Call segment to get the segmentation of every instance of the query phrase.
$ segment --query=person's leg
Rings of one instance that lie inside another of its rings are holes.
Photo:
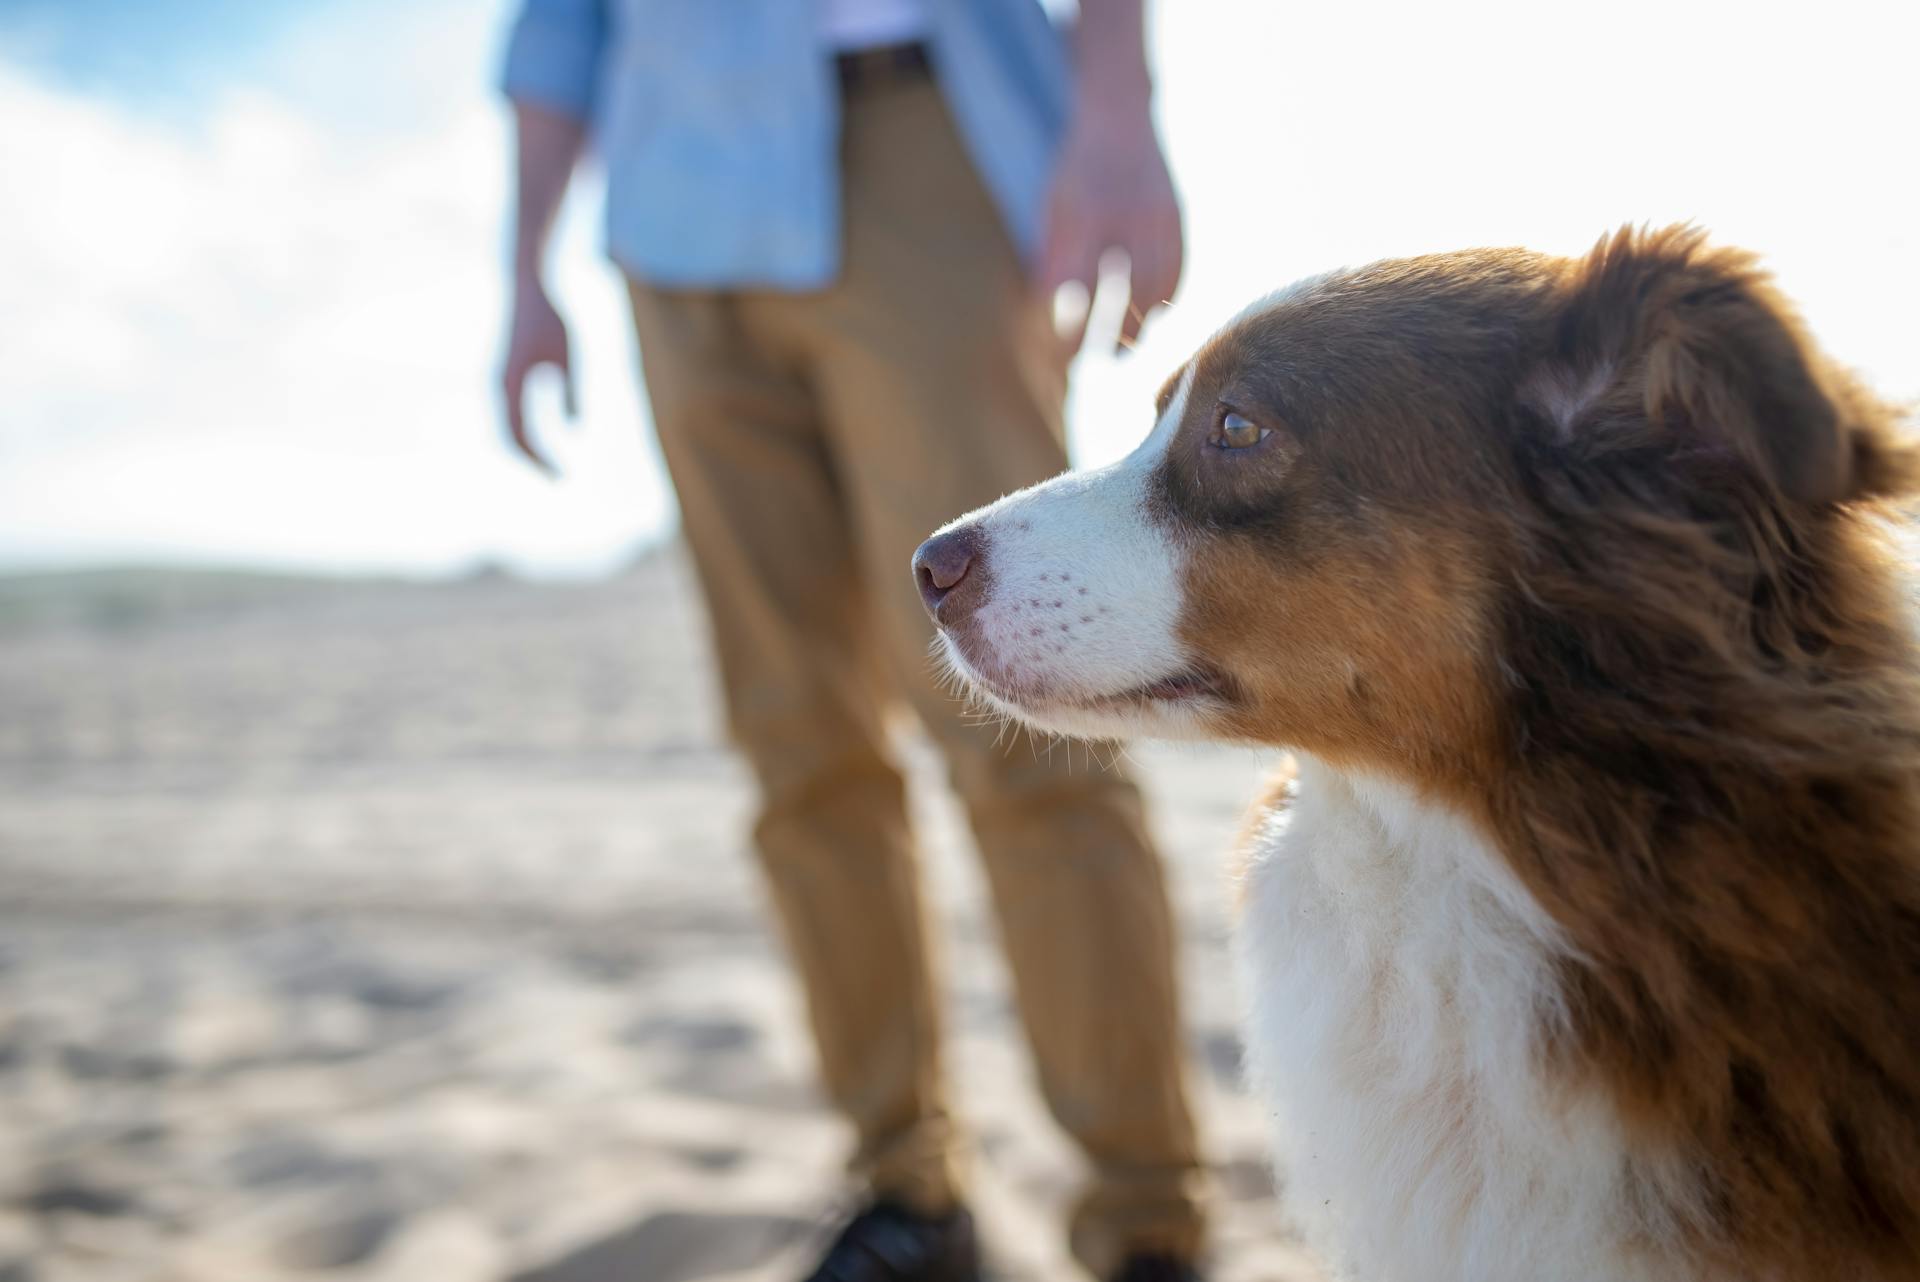
[[[1063,374],[1041,306],[930,85],[876,89],[850,101],[845,124],[848,266],[817,325],[816,387],[842,472],[877,616],[898,677],[946,754],[980,846],[1042,1087],[1052,1111],[1094,1163],[1095,1179],[1073,1225],[1075,1254],[1100,1275],[1131,1251],[1160,1250],[1192,1258],[1202,1238],[1201,1166],[1186,1096],[1169,908],[1137,792],[1121,771],[1087,767],[1085,749],[1039,754],[996,747],[994,728],[965,724],[952,698],[936,687],[926,656],[931,633],[909,571],[910,553],[938,523],[1063,469]]]
[[[958,1196],[953,1137],[940,1076],[938,1022],[900,776],[886,750],[870,668],[871,629],[840,484],[820,433],[812,391],[737,296],[658,292],[636,284],[630,290],[649,399],[707,604],[732,733],[753,767],[762,792],[755,837],[765,876],[807,998],[826,1093],[859,1134],[854,1165],[875,1190],[931,1215],[947,1210]]]

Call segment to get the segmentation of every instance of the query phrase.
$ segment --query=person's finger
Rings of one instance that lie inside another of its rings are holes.
[[[524,406],[525,383],[530,369],[525,363],[516,359],[510,362],[503,378],[503,391],[507,424],[512,442],[518,451],[534,466],[549,477],[555,475],[554,468],[533,443],[525,421]]]
[[[542,473],[550,478],[556,476],[557,472],[553,465],[539,450],[534,444],[523,422],[514,432],[515,445],[528,461]]]
[[[1137,341],[1149,312],[1162,300],[1155,291],[1162,274],[1156,247],[1143,240],[1128,253],[1128,271],[1123,280],[1128,292],[1115,342],[1115,352],[1129,350]]]
[[[1114,341],[1115,351],[1127,351],[1140,340],[1140,330],[1146,327],[1146,320],[1173,292],[1169,286],[1169,274],[1164,260],[1150,251],[1134,256],[1127,272],[1127,307],[1119,322],[1119,333]]]
[[[523,397],[526,372],[524,365],[516,358],[510,357],[502,373],[501,392],[504,412],[510,436],[517,440],[523,432]]]
[[[1118,347],[1124,349],[1132,346],[1137,340],[1149,315],[1157,308],[1169,302],[1177,286],[1181,268],[1181,247],[1176,226],[1155,228],[1156,234],[1141,239],[1138,249],[1129,255],[1129,296],[1118,338]]]
[[[1177,289],[1184,273],[1184,230],[1179,210],[1176,205],[1166,216],[1166,224],[1162,241],[1166,275],[1164,301],[1170,301]]]
[[[1154,304],[1149,285],[1154,270],[1149,249],[1142,248],[1129,254],[1127,275],[1114,283],[1114,288],[1124,287],[1127,291],[1119,327],[1115,337],[1115,352],[1123,352],[1132,348],[1140,335],[1147,313]]]

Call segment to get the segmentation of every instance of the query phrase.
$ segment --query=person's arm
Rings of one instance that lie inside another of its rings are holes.
[[[1130,262],[1130,297],[1119,336],[1120,347],[1129,346],[1137,337],[1148,312],[1171,297],[1182,273],[1183,245],[1180,210],[1151,118],[1152,82],[1145,55],[1143,0],[1081,0],[1075,47],[1078,75],[1072,115],[1050,193],[1039,281],[1049,300],[1067,282],[1079,282],[1091,295],[1098,282],[1100,257],[1111,248],[1125,250]],[[1069,342],[1076,350],[1084,334],[1084,320]]]
[[[532,464],[551,475],[555,469],[532,441],[527,429],[524,408],[525,383],[532,370],[545,363],[555,366],[565,378],[565,405],[570,418],[577,412],[566,325],[549,298],[544,279],[544,258],[551,230],[584,144],[586,129],[582,121],[528,102],[514,103],[517,162],[511,300],[507,351],[501,376],[507,426],[515,446]]]
[[[556,367],[564,375],[567,414],[573,416],[576,406],[566,325],[551,302],[544,279],[544,258],[551,231],[585,142],[607,31],[605,0],[525,0],[508,42],[502,86],[513,104],[517,155],[510,314],[501,386],[506,422],[514,444],[527,459],[549,475],[555,470],[533,443],[527,429],[524,408],[525,383],[532,370],[544,364]]]

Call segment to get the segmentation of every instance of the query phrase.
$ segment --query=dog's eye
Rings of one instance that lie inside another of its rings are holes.
[[[1247,448],[1257,444],[1269,435],[1269,429],[1261,427],[1237,412],[1228,410],[1220,418],[1213,444],[1224,449],[1238,449]]]

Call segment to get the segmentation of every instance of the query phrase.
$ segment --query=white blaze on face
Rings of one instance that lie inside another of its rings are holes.
[[[1130,456],[1104,469],[1062,475],[961,518],[945,528],[972,524],[983,537],[987,593],[967,623],[942,637],[945,650],[957,669],[989,700],[1029,722],[1068,733],[1100,736],[1145,729],[1158,733],[1179,733],[1184,717],[1180,710],[1141,706],[1088,708],[1087,703],[1113,699],[1184,671],[1190,662],[1175,634],[1183,600],[1181,551],[1165,528],[1148,516],[1148,481],[1178,429],[1193,378],[1191,365],[1151,434]]]

